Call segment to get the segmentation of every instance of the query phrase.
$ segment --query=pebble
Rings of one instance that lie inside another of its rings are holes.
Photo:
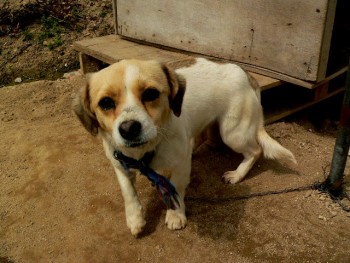
[[[77,76],[81,76],[81,73],[79,71],[76,71],[72,72],[64,73],[63,78],[70,79]]]
[[[307,198],[311,196],[312,195],[312,191],[310,190],[308,191],[307,191],[304,197]]]
[[[14,82],[17,83],[21,83],[22,81],[21,77],[19,77],[15,79]]]
[[[326,221],[327,220],[325,216],[320,215],[317,217],[321,220]]]
[[[324,200],[327,198],[323,195],[322,194],[319,198],[319,200],[323,201]]]
[[[329,212],[331,216],[331,217],[335,217],[338,213],[335,211],[329,211]]]

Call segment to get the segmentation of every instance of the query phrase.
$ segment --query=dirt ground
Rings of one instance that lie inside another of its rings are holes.
[[[20,78],[22,82],[29,82],[34,80],[47,79],[54,80],[64,75],[62,74],[79,69],[78,53],[71,47],[74,41],[106,35],[114,33],[113,22],[112,1],[108,0],[90,1],[92,0],[71,0],[67,1],[55,0],[0,0],[0,87],[14,84],[16,79]]]
[[[39,81],[0,89],[0,237],[0,262],[209,262],[350,262],[350,216],[326,195],[313,190],[228,201],[223,199],[255,193],[301,186],[324,180],[324,168],[329,169],[335,138],[334,128],[317,133],[310,123],[295,121],[275,123],[267,127],[268,132],[296,155],[299,165],[295,167],[286,167],[274,161],[260,159],[250,173],[247,179],[235,186],[224,184],[221,178],[222,173],[237,166],[242,157],[227,149],[215,150],[203,145],[193,157],[192,181],[187,192],[188,227],[180,231],[170,231],[164,226],[165,210],[155,191],[145,178],[137,178],[138,189],[146,214],[147,224],[143,235],[137,239],[132,236],[126,226],[122,199],[119,187],[110,164],[104,155],[99,141],[88,134],[73,115],[70,108],[72,95],[84,82],[79,76],[69,80]],[[223,201],[209,202],[214,199]],[[347,167],[346,180],[349,172]]]
[[[246,180],[234,186],[223,183],[221,176],[225,171],[236,167],[243,158],[227,149],[216,150],[203,145],[193,157],[192,181],[187,192],[187,203],[188,226],[180,231],[170,231],[164,226],[165,210],[155,191],[146,179],[141,177],[137,179],[139,194],[145,209],[147,224],[143,235],[136,240],[126,227],[123,203],[119,187],[111,165],[104,155],[99,140],[89,135],[71,113],[72,94],[84,83],[81,77],[51,81],[45,80],[30,82],[39,79],[55,79],[78,67],[77,53],[71,48],[74,41],[113,33],[112,9],[110,0],[91,1],[87,0],[60,1],[56,0],[6,0],[0,2],[0,88],[0,105],[0,263],[41,262],[182,262],[190,263],[237,262],[350,262],[350,216],[326,195],[314,190],[295,192],[236,200],[233,198],[258,193],[308,185],[323,180],[329,169],[336,135],[333,122],[320,114],[317,128],[301,115],[285,122],[276,123],[266,127],[269,133],[295,154],[300,165],[293,167],[287,167],[273,161],[260,159],[251,171]],[[350,169],[346,167],[345,178],[348,186]],[[20,77],[23,84],[12,86],[15,79]],[[328,113],[333,109],[323,106]]]

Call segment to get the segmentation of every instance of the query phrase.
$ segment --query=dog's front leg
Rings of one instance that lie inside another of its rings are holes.
[[[186,187],[187,187],[190,181],[191,161],[190,157],[188,162],[183,164],[183,166],[179,167],[174,171],[172,171],[171,180],[172,183],[178,191],[180,207],[174,210],[170,209],[167,210],[165,222],[168,228],[172,230],[177,230],[182,229],[186,226],[187,222],[185,211],[185,205],[184,200]]]
[[[135,175],[130,175],[120,168],[118,167],[114,167],[120,186],[125,205],[126,220],[128,228],[131,230],[132,235],[136,236],[142,232],[144,226],[145,226],[146,222],[144,218],[142,206],[139,200],[134,184],[135,179]]]
[[[184,195],[179,193],[179,199],[180,207],[174,210],[170,209],[167,210],[165,222],[168,228],[172,230],[179,230],[185,228],[186,224],[187,224],[187,220],[185,212]]]

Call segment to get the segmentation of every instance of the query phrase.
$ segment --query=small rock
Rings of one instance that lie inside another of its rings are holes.
[[[81,75],[80,71],[76,71],[72,72],[64,73],[63,78],[70,79],[77,76],[81,76]]]
[[[322,194],[319,198],[319,200],[323,201],[324,200],[327,198],[323,195]]]
[[[307,191],[304,197],[307,198],[311,196],[312,195],[312,191],[310,190],[308,191]]]
[[[22,81],[21,77],[19,77],[15,79],[14,82],[17,83],[21,83]]]
[[[326,221],[327,220],[325,216],[320,215],[317,217],[321,220]]]
[[[329,212],[331,216],[331,217],[335,217],[338,213],[335,211],[329,211]]]

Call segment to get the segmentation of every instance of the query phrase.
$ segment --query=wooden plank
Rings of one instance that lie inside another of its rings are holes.
[[[85,48],[90,46],[97,45],[105,43],[108,43],[116,41],[117,38],[118,40],[118,36],[114,35],[107,35],[107,36],[85,39],[78,41],[74,42],[74,48]],[[128,43],[131,44],[132,42]]]
[[[333,79],[346,72],[348,68],[348,66],[339,69],[339,70],[328,76],[326,78],[319,82],[309,82],[298,79],[293,77],[287,76],[277,72],[275,72],[268,70],[261,69],[257,67],[249,65],[239,63],[235,63],[237,64],[248,71],[269,76],[276,79],[282,80],[282,81],[294,84],[308,89],[313,89]]]
[[[98,60],[95,58],[87,55],[83,53],[79,52],[80,69],[82,74],[86,74],[91,72],[95,72],[101,69],[102,68],[102,64],[100,60]]]
[[[261,90],[264,90],[278,86],[282,84],[282,81],[268,77],[266,76],[251,72],[248,73],[258,82],[258,83]]]
[[[283,81],[286,82],[290,83],[306,88],[311,89],[314,87],[314,83],[298,79],[299,78],[292,77],[278,72],[272,71],[268,69],[264,69],[251,65],[240,63],[236,63],[248,71],[254,72],[254,73],[266,75],[272,78],[278,79]]]
[[[114,27],[115,34],[117,34],[118,23],[117,16],[117,0],[112,0],[113,13]]]
[[[275,111],[269,112],[265,112],[265,124],[269,124],[275,122],[293,114],[305,109],[317,103],[336,95],[344,91],[345,87],[338,89],[337,90],[330,93],[328,95],[317,101],[312,101],[305,103],[300,104],[299,106],[291,107],[283,109],[279,109]]]
[[[83,54],[80,55],[81,65],[83,72],[92,72],[89,68],[92,60],[86,56],[97,59],[107,64],[111,64],[123,59],[128,59],[132,58],[148,60],[149,59],[155,59],[164,62],[173,63],[184,62],[188,60],[192,60],[193,56],[183,54],[160,49],[157,48],[139,44],[119,38],[121,37],[111,35],[113,36],[107,36],[91,39],[78,41],[74,43],[74,48]],[[257,81],[262,90],[278,86],[282,83],[280,80],[254,73],[249,72]]]
[[[262,93],[262,97],[261,101],[264,109],[265,123],[271,123],[286,117],[292,114],[302,110],[315,104],[331,97],[338,94],[344,90],[345,81],[344,76],[338,76],[340,77],[328,82],[327,82],[313,90],[304,89],[304,88],[287,84],[289,85],[282,85],[279,89],[268,90]]]
[[[312,87],[313,88],[317,88],[319,86],[323,85],[323,84],[328,82],[333,79],[343,74],[348,71],[348,66],[345,66],[334,73],[330,75],[323,80],[317,83],[314,83]]]
[[[320,55],[319,68],[318,73],[317,80],[322,80],[326,77],[326,73],[328,64],[328,60],[331,43],[331,39],[333,30],[333,28],[335,17],[337,2],[337,0],[329,0],[328,3],[326,18],[323,37],[321,41],[321,48]]]
[[[221,1],[201,0],[189,0],[181,2],[174,0],[157,0],[139,1],[117,0],[118,34],[128,37],[179,49],[252,65],[298,79],[309,81],[318,81],[317,77],[322,77],[320,66],[320,58],[327,59],[325,55],[328,46],[322,42],[330,38],[329,29],[332,25],[334,17],[329,15],[328,8],[334,6],[329,3],[335,0],[267,0],[263,1],[247,0],[227,0]]]
[[[111,64],[116,62],[122,59],[127,59],[134,58],[147,60],[150,59],[157,59],[163,62],[175,61],[182,59],[188,59],[190,56],[182,54],[159,49],[154,47],[143,45],[122,39],[118,36],[112,35],[108,35],[110,36],[99,37],[92,40],[85,40],[79,41],[74,43],[74,48],[79,51],[89,55],[98,59],[106,63]]]
[[[328,93],[329,82],[325,83],[321,86],[320,86],[315,89],[314,100],[315,101],[319,101],[328,96],[329,92]]]

